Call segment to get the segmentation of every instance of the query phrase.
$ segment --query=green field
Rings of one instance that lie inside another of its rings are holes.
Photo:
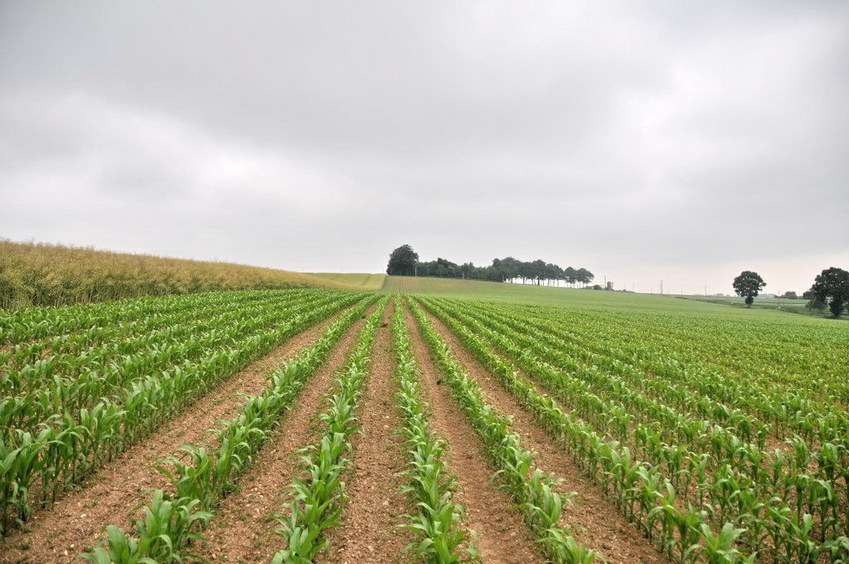
[[[612,292],[518,284],[509,284],[485,281],[422,277],[389,276],[381,274],[355,274],[317,273],[311,275],[348,286],[369,290],[379,290],[392,294],[433,296],[512,303],[591,308],[678,312],[701,312],[712,315],[742,316],[751,319],[765,314],[768,318],[776,314],[783,315],[788,312],[809,314],[805,308],[806,300],[789,300],[778,298],[756,298],[753,309],[745,308],[741,297],[710,297],[645,294],[626,292]],[[816,313],[813,318],[822,317]]]
[[[383,291],[395,293],[423,295],[437,295],[446,297],[544,305],[592,306],[622,308],[665,308],[702,307],[695,304],[682,305],[666,296],[620,292],[610,292],[518,284],[512,284],[482,281],[435,278],[421,278],[388,276],[383,287]]]
[[[848,562],[849,554],[849,326],[833,319],[668,296],[376,274],[318,274],[314,277],[360,291],[316,289],[216,292],[0,311],[0,562],[67,562],[91,546],[98,561],[131,562],[120,554],[177,562],[197,550],[210,561],[311,561],[322,552],[328,561],[460,561],[479,545],[489,551],[483,561],[504,561],[514,556],[512,543],[499,553],[490,543],[500,534],[463,513],[513,518],[527,543],[522,561],[535,562],[705,562]],[[243,551],[226,534],[247,519],[251,546],[267,545],[267,557]],[[352,523],[373,505],[402,508],[395,522]],[[375,554],[348,558],[333,552],[365,533]],[[155,528],[133,519],[141,498],[149,515],[174,514]],[[85,514],[91,528],[67,527],[63,506]],[[260,486],[271,504],[251,515],[243,512]],[[417,547],[405,552],[387,540],[403,528],[402,518],[417,522],[397,544]],[[151,494],[149,484],[163,463],[168,478]],[[127,488],[127,496],[103,502],[116,482]],[[462,465],[437,458],[465,448]],[[481,490],[460,503],[453,492]],[[278,500],[281,487],[298,495]],[[320,436],[308,429],[321,421]]]
[[[752,305],[752,309],[773,309],[796,313],[816,315],[822,315],[817,312],[811,313],[806,307],[808,300],[802,299],[797,299],[793,300],[782,298],[766,298],[756,297]],[[718,304],[736,307],[745,308],[744,299],[740,297],[694,296],[681,296],[685,299]]]
[[[368,290],[381,290],[388,275],[382,274],[353,273],[307,273],[311,276],[348,286]]]

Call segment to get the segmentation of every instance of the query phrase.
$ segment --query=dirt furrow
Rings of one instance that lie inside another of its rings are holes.
[[[495,470],[488,462],[483,445],[461,412],[447,385],[440,382],[442,376],[431,357],[426,344],[408,309],[405,319],[411,336],[414,353],[422,373],[422,388],[432,411],[431,427],[448,442],[447,464],[457,479],[460,486],[455,498],[466,508],[467,517],[466,527],[477,532],[477,546],[483,562],[516,563],[541,562],[545,559],[535,551],[534,543],[529,537],[520,512],[507,492],[490,479]]]
[[[377,332],[370,373],[358,409],[361,432],[354,436],[353,473],[346,487],[346,500],[340,528],[329,531],[329,554],[318,557],[317,562],[351,563],[368,562],[397,562],[403,559],[403,548],[414,539],[408,532],[397,527],[403,522],[401,515],[411,510],[401,492],[404,480],[397,474],[402,470],[407,459],[399,432],[403,425],[396,404],[397,383],[393,375],[395,363],[392,353],[391,321],[393,308],[390,304],[387,308]]]
[[[463,345],[450,329],[432,315],[427,314],[435,329],[441,334],[470,377],[475,379],[481,386],[489,403],[500,412],[513,416],[512,430],[522,436],[525,446],[538,452],[537,461],[539,467],[563,479],[562,490],[577,492],[576,496],[565,506],[560,525],[575,529],[574,537],[592,549],[603,553],[610,563],[657,562],[668,562],[667,558],[655,549],[644,535],[620,513],[612,503],[605,499],[598,487],[582,474],[574,459],[552,440],[533,418],[500,384],[497,380]]]
[[[151,467],[160,460],[175,453],[182,444],[199,442],[207,438],[207,431],[220,421],[235,417],[244,404],[242,394],[258,394],[267,386],[269,374],[301,349],[314,343],[337,315],[291,338],[281,346],[220,384],[176,418],[164,424],[147,439],[130,448],[105,466],[77,489],[70,491],[53,506],[34,516],[24,529],[13,532],[0,545],[0,561],[43,563],[71,562],[79,554],[99,542],[105,525],[114,524],[126,529],[137,513],[138,506],[148,501],[150,489],[163,488],[168,485],[167,479]]]
[[[285,540],[273,531],[279,526],[275,515],[283,510],[292,497],[287,487],[300,469],[297,452],[320,438],[320,426],[316,416],[326,407],[325,397],[332,387],[334,375],[352,351],[364,322],[361,318],[350,328],[331,352],[327,360],[310,379],[290,410],[283,417],[278,428],[260,451],[250,467],[239,480],[239,490],[223,499],[209,528],[203,533],[206,538],[191,551],[209,562],[268,562],[276,551],[285,548]]]

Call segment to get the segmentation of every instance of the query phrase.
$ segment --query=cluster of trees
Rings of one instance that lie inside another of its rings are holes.
[[[803,298],[808,299],[807,309],[824,311],[827,306],[834,317],[840,317],[844,309],[849,309],[849,272],[836,267],[832,267],[822,271],[816,278],[811,288],[803,294]],[[750,308],[754,299],[766,284],[756,272],[750,271],[744,271],[732,281],[736,294],[745,298],[745,302]],[[786,292],[784,297],[796,299],[796,292]]]
[[[809,300],[808,308],[823,311],[828,304],[829,309],[834,317],[839,317],[844,309],[849,309],[849,272],[840,268],[832,267],[822,271],[816,278],[810,290],[803,295]]]
[[[524,283],[552,285],[562,281],[571,286],[580,285],[586,286],[593,281],[594,275],[585,268],[562,267],[539,259],[532,261],[523,261],[510,257],[494,259],[491,265],[479,267],[470,262],[458,264],[439,257],[434,261],[420,262],[418,254],[408,245],[404,245],[391,252],[386,272],[390,275],[423,276],[450,278],[460,278],[501,282],[520,280]]]

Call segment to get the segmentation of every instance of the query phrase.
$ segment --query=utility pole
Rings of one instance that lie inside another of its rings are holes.
[[[663,295],[663,280],[660,280],[660,294]]]

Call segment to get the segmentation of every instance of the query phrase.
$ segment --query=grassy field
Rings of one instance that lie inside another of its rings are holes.
[[[546,305],[582,304],[591,305],[605,305],[610,304],[614,307],[642,307],[648,302],[661,307],[670,301],[664,297],[628,293],[606,292],[530,285],[514,284],[469,280],[388,276],[383,287],[384,291],[393,293],[427,295],[497,301]]]
[[[808,300],[802,299],[791,300],[783,298],[762,298],[758,297],[753,301],[752,309],[773,309],[805,314],[812,314],[806,307]],[[686,299],[736,307],[746,308],[744,299],[740,297],[686,296],[682,296]],[[812,315],[819,315],[817,312]]]
[[[380,291],[391,294],[415,295],[465,299],[545,306],[557,306],[611,310],[680,313],[701,313],[713,316],[744,319],[784,317],[787,312],[806,314],[810,320],[819,320],[822,316],[808,312],[805,308],[806,300],[789,300],[778,298],[756,298],[753,309],[745,308],[742,298],[734,297],[723,298],[612,292],[518,284],[507,284],[483,281],[421,277],[390,276],[379,274],[344,273],[317,273],[309,275],[352,288]]]
[[[324,280],[333,282],[354,288],[369,290],[379,290],[383,288],[387,275],[383,274],[353,273],[309,273],[309,275]]]
[[[382,291],[389,293],[443,297],[545,306],[558,306],[607,310],[611,309],[618,310],[679,313],[702,313],[710,315],[749,318],[760,316],[784,316],[784,311],[778,311],[777,307],[752,309],[727,307],[735,302],[730,299],[724,304],[693,299],[683,299],[677,296],[623,292],[612,292],[540,286],[451,279],[387,276]]]

